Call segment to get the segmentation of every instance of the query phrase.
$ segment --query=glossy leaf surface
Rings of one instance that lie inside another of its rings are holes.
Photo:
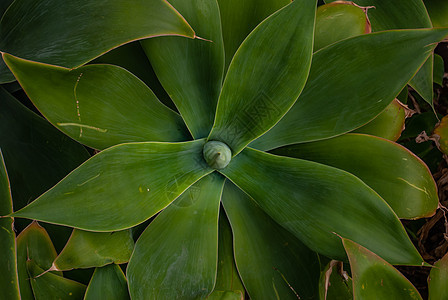
[[[85,285],[81,284],[77,282],[49,272],[44,273],[44,270],[36,264],[34,260],[30,260],[26,262],[28,271],[30,276],[30,281],[35,299],[37,300],[58,299],[82,299],[86,289]]]
[[[431,21],[422,0],[395,1],[381,0],[355,0],[356,3],[363,6],[374,6],[376,9],[369,9],[368,15],[371,22],[373,31],[379,31],[397,29],[430,28],[432,27]],[[433,105],[433,96],[432,75],[433,63],[430,57],[420,69],[417,74],[413,77],[409,83],[430,105]]]
[[[187,1],[181,0],[170,1],[196,30],[197,35],[207,40],[193,40],[180,37],[162,37],[154,39],[148,39],[141,42],[160,81],[176,105],[194,138],[202,138],[207,137],[213,124],[214,116],[223,78],[224,58],[224,52],[218,4],[216,1],[204,0]]]
[[[400,299],[404,300],[415,299],[422,299],[415,287],[397,270],[390,264],[374,253],[348,239],[342,239],[349,258],[352,274],[354,290],[354,299],[364,299],[368,300],[381,299]]]
[[[218,265],[216,281],[213,292],[206,298],[215,300],[228,298],[231,299],[244,299],[245,290],[240,278],[235,264],[232,231],[224,210],[221,209],[219,219],[218,254]]]
[[[17,217],[30,218],[92,231],[115,231],[125,229],[136,225],[146,220],[165,207],[196,181],[212,171],[206,164],[202,157],[203,139],[194,142],[178,143],[130,143],[112,147],[97,154],[71,173],[59,183],[36,200],[21,210],[12,214]]]
[[[400,222],[390,207],[371,189],[356,177],[344,171],[331,167],[308,161],[278,156],[247,148],[241,153],[232,159],[231,163],[221,172],[254,199],[256,203],[278,223],[291,232],[310,248],[329,257],[341,259],[345,257],[342,244],[336,234],[349,237],[377,252],[383,257],[394,264],[417,265],[422,264],[422,259],[406,234]]]
[[[368,134],[384,138],[389,140],[394,141],[398,140],[405,126],[405,109],[396,99],[390,103],[377,117],[368,123],[352,132]]]
[[[119,266],[115,264],[111,264],[100,268],[96,268],[91,280],[87,288],[84,300],[95,300],[99,299],[118,300],[125,300],[130,299],[128,290],[127,283],[125,276],[123,272]]]
[[[224,180],[219,174],[211,174],[193,185],[161,213],[148,227],[138,240],[127,269],[127,276],[129,283],[131,298],[136,299],[192,299],[205,298],[213,289],[215,281],[218,253],[218,220],[219,206]]]
[[[58,0],[44,0],[37,2],[33,0],[20,0],[14,2],[2,19],[0,25],[0,50],[17,56],[36,61],[72,68],[79,66],[118,46],[134,40],[163,35],[180,35],[190,37],[195,37],[194,31],[185,20],[166,0],[137,0],[131,5],[119,0],[98,0],[94,1],[84,0],[73,0],[65,1],[62,8]],[[13,79],[4,64],[0,64],[0,82]]]
[[[428,281],[429,287],[429,300],[435,300],[444,299],[448,298],[448,284],[447,286],[448,278],[448,254],[445,254],[440,260],[435,263],[433,268],[431,269],[430,274]]]
[[[313,252],[295,237],[276,223],[257,206],[254,201],[231,182],[227,182],[224,189],[222,200],[234,233],[235,260],[243,282],[250,297],[254,299],[317,299],[317,293],[319,274],[319,263],[317,254]]]
[[[243,1],[237,0],[218,0],[221,17],[223,40],[224,38],[225,56],[225,69],[227,70],[235,53],[243,41],[258,24],[270,15],[291,2],[288,0],[266,0],[262,1],[252,0],[247,0]]]
[[[448,25],[448,2],[447,2],[443,0],[423,0],[426,7],[431,20],[433,26],[436,27],[447,27]]]
[[[231,149],[234,155],[241,151],[246,145],[272,127],[292,106],[299,95],[306,81],[311,61],[314,27],[314,16],[316,1],[312,0],[305,1],[295,1],[269,17],[252,32],[240,47],[228,70],[218,102],[215,121],[209,139],[221,141],[227,144]]]
[[[276,154],[309,160],[344,170],[358,177],[379,194],[391,207],[400,218],[411,219],[432,216],[437,208],[438,204],[437,188],[431,173],[427,167],[418,157],[402,146],[384,139],[362,134],[348,134],[339,137],[322,141],[288,146],[272,151]]]
[[[314,41],[314,52],[330,44],[349,37],[360,35],[366,33],[366,29],[369,29],[369,25],[367,20],[366,15],[362,9],[348,3],[333,3],[324,5],[318,7],[316,14],[316,25]]]
[[[8,170],[15,209],[19,209],[25,206],[27,202],[43,193],[54,185],[68,173],[89,158],[89,154],[82,145],[75,142],[60,132],[43,119],[25,107],[16,99],[0,87],[0,144]]]
[[[13,226],[13,218],[0,218],[0,267],[0,298],[13,300],[16,299],[20,299],[18,280],[17,269],[16,244],[15,234]],[[10,214],[12,211],[12,201],[9,181],[1,150],[0,148],[0,216]]]
[[[57,270],[68,270],[81,268],[100,267],[112,263],[119,264],[128,262],[133,250],[134,244],[130,230],[100,233],[101,232],[91,232],[75,229],[72,234],[65,247],[55,260],[52,267]]]
[[[35,264],[39,265],[42,269],[47,270],[50,268],[53,261],[57,255],[51,240],[47,232],[37,222],[33,222],[18,235],[17,240],[17,263],[18,275],[21,299],[34,299],[32,290],[30,284],[30,279],[27,267],[27,260],[33,260]],[[62,272],[57,272],[57,274],[62,275]]]
[[[407,30],[384,32],[358,36],[338,42],[320,50],[313,55],[313,60],[308,81],[300,97],[292,108],[278,124],[263,136],[250,145],[259,149],[266,150],[289,144],[317,140],[332,137],[347,132],[363,125],[380,113],[400,92],[409,80],[428,57],[438,41],[448,34],[448,30]],[[382,84],[373,84],[380,77]]]
[[[89,65],[73,70],[24,60],[4,53],[4,59],[30,98],[43,115],[62,131],[73,138],[93,148],[102,149],[118,144],[128,142],[159,141],[166,142],[189,140],[189,134],[180,116],[162,104],[147,86],[132,74],[121,68],[109,65]]]

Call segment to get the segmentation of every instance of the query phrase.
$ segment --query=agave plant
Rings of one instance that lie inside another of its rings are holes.
[[[58,7],[55,0],[47,0],[32,5],[27,0],[15,0],[2,19],[0,48],[4,62],[37,108],[59,130],[83,144],[100,151],[30,204],[10,215],[101,233],[129,229],[155,217],[138,239],[126,270],[130,294],[133,299],[190,299],[225,296],[242,297],[243,287],[253,299],[316,298],[320,271],[320,255],[345,261],[346,255],[341,237],[356,242],[393,264],[422,265],[423,261],[404,230],[399,218],[412,219],[432,215],[437,207],[436,187],[429,171],[422,161],[398,144],[370,135],[349,133],[372,120],[388,106],[429,58],[436,44],[448,34],[448,29],[392,30],[356,36],[333,43],[313,53],[316,0],[268,1],[251,5],[237,1],[170,1],[174,8],[163,0],[137,1],[130,6],[123,1],[67,1],[66,7]],[[163,105],[148,85],[162,98],[153,76],[137,74],[148,61],[140,60],[143,49],[169,98]],[[0,66],[2,81],[13,80],[10,73]],[[126,45],[102,56],[106,51],[136,40],[141,42]],[[38,266],[29,265],[30,274],[40,273]]]

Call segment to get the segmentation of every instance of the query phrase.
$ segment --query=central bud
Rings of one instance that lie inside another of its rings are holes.
[[[232,157],[232,153],[229,147],[224,143],[217,141],[209,141],[204,145],[203,150],[203,156],[209,166],[215,169],[222,169],[226,167],[229,163]]]

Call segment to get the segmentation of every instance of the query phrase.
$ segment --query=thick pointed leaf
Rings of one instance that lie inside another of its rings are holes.
[[[215,120],[209,139],[225,142],[231,149],[235,155],[254,139],[261,135],[274,125],[292,106],[299,95],[306,81],[311,59],[316,1],[311,0],[293,2],[271,16],[262,23],[251,33],[238,50],[229,68],[218,103]]]
[[[321,273],[319,281],[319,300],[352,300],[353,296],[352,279],[348,276],[346,272],[342,270],[342,262],[338,262],[334,260],[331,260]]]
[[[134,244],[130,230],[100,233],[101,232],[91,232],[75,229],[72,234],[65,247],[55,260],[53,264],[52,268],[58,270],[68,270],[81,268],[100,267],[111,263],[120,264],[128,262],[134,248]]]
[[[428,281],[429,287],[429,299],[432,300],[448,299],[448,284],[447,286],[448,278],[448,254],[445,254],[444,257],[435,263],[433,268],[431,269],[430,274]]]
[[[224,62],[224,53],[219,10],[216,0],[197,0],[193,1],[173,0],[171,2],[195,29],[199,36],[208,40],[192,40],[181,37],[163,37],[155,39],[148,39],[141,42],[159,79],[177,107],[194,138],[202,138],[207,137],[213,124],[217,101],[222,85]]]
[[[33,199],[45,192],[70,172],[90,157],[85,148],[62,133],[45,120],[34,113],[21,104],[18,100],[0,87],[0,144],[8,171],[11,184],[11,190],[14,201],[14,208],[17,210],[25,206]],[[71,229],[44,224],[52,237],[58,237],[55,241],[56,248],[61,249],[70,235]],[[15,219],[15,228],[20,231],[28,225],[30,221]]]
[[[130,142],[153,141],[183,141],[189,139],[189,134],[180,116],[162,104],[147,86],[132,74],[121,68],[109,65],[89,65],[73,70],[24,60],[4,53],[4,59],[30,98],[43,115],[62,131],[73,138],[93,148],[102,149],[121,143]]]
[[[13,218],[0,218],[0,267],[0,298],[5,299],[12,299],[10,300],[20,299],[17,270],[16,242],[13,224]],[[9,181],[1,150],[0,148],[0,215],[4,215],[12,213],[12,201]]]
[[[244,299],[245,290],[240,278],[235,264],[233,246],[233,240],[232,233],[229,222],[224,211],[221,209],[219,217],[219,229],[218,252],[218,265],[216,281],[213,292],[206,298],[210,300],[229,299],[239,300]]]
[[[372,27],[373,31],[379,31],[397,29],[432,28],[431,21],[422,0],[395,1],[383,0],[355,0],[356,3],[363,6],[374,6],[376,9],[369,9],[368,14]],[[432,74],[433,63],[430,57],[420,69],[416,75],[411,79],[410,84],[430,105],[433,105],[433,97]]]
[[[298,159],[277,156],[248,148],[233,159],[226,168],[220,171],[255,200],[276,222],[290,231],[310,248],[329,257],[343,259],[345,255],[341,242],[337,234],[348,237],[373,250],[386,259],[396,264],[417,265],[422,264],[422,259],[406,234],[402,225],[390,207],[370,188],[358,178],[342,170],[312,162]]]
[[[91,280],[87,288],[84,300],[95,300],[99,299],[118,300],[125,300],[130,299],[126,279],[123,272],[119,266],[115,264],[111,264],[100,268],[96,268]]]
[[[254,201],[231,182],[227,182],[224,189],[222,200],[232,228],[234,236],[235,260],[243,282],[251,298],[256,299],[317,299],[320,268],[317,254],[312,251],[290,233],[276,223],[257,206]]]
[[[397,141],[405,127],[405,115],[406,115],[404,107],[395,99],[373,120],[361,127],[352,132],[357,133],[361,133],[368,134],[380,137],[393,141]]]
[[[347,38],[367,33],[370,28],[370,24],[368,23],[367,16],[361,8],[351,4],[350,1],[346,3],[332,3],[319,6],[316,13],[316,25],[314,41],[314,52],[330,44],[341,40]]]
[[[33,259],[26,262],[32,288],[34,296],[36,300],[59,299],[82,299],[86,289],[85,285],[81,284],[77,282],[49,272],[45,272]]]
[[[238,0],[218,0],[221,17],[222,28],[225,51],[225,69],[227,70],[235,53],[243,41],[252,30],[262,21],[271,14],[290,3],[290,0],[263,0],[265,1],[249,0],[242,1]]]
[[[390,264],[371,251],[348,239],[343,238],[343,243],[349,258],[352,274],[354,290],[354,299],[364,299],[368,300],[385,299],[395,299],[399,300],[422,299],[417,290],[403,275]]]
[[[193,142],[177,143],[130,143],[112,147],[97,154],[71,173],[59,183],[36,200],[12,216],[30,218],[92,231],[115,231],[125,229],[136,225],[146,220],[165,207],[196,181],[212,171],[206,164],[202,156],[202,150],[205,140],[198,140]]]
[[[448,30],[438,29],[434,30],[400,30],[363,35],[344,40],[324,48],[314,54],[308,81],[300,97],[296,103],[281,121],[267,133],[255,141],[252,146],[261,149],[272,149],[284,145],[333,137],[357,128],[371,120],[389,105],[428,57],[438,41],[448,34]]]
[[[48,270],[57,255],[51,240],[44,228],[41,227],[37,222],[33,222],[18,235],[17,240],[17,263],[18,275],[21,299],[34,299],[32,290],[30,284],[30,279],[27,267],[27,261],[32,260],[43,269]],[[62,275],[62,272],[56,272],[56,274]]]
[[[380,195],[391,207],[400,218],[412,219],[431,216],[437,208],[438,204],[437,188],[430,171],[421,159],[402,146],[384,139],[362,134],[347,134],[339,137],[322,141],[292,145],[272,151],[276,154],[309,160],[342,169],[356,176],[362,180]]]
[[[205,298],[213,289],[215,281],[218,253],[218,220],[219,206],[224,180],[219,174],[211,174],[193,185],[161,213],[148,227],[138,240],[127,269],[127,275],[131,297],[135,299],[192,299]]]
[[[72,68],[77,67],[120,45],[134,40],[163,35],[180,35],[194,38],[194,32],[185,20],[166,0],[135,0],[130,6],[126,1],[116,0],[98,0],[94,1],[86,0],[67,0],[62,7],[58,0],[45,0],[37,2],[33,0],[17,0],[9,9],[0,22],[0,50],[31,60]],[[4,64],[0,64],[0,82],[13,79]]]

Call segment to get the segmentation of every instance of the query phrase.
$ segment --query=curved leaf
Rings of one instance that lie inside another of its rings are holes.
[[[447,27],[448,25],[448,2],[447,2],[443,0],[423,0],[424,3],[426,7],[431,20],[433,26],[436,27]]]
[[[137,242],[127,269],[127,277],[129,282],[130,294],[133,299],[192,299],[205,298],[213,289],[215,281],[218,253],[218,220],[219,206],[224,180],[219,174],[211,174],[193,185],[161,213],[148,227]]]
[[[353,131],[355,133],[361,133],[368,134],[380,137],[393,141],[397,141],[405,127],[405,115],[406,115],[404,107],[395,99],[373,120],[361,127]]]
[[[62,131],[73,138],[93,148],[102,149],[121,143],[130,142],[157,141],[183,141],[189,139],[189,134],[180,116],[161,104],[149,88],[137,78],[122,68],[109,65],[89,65],[73,70],[24,60],[7,54],[3,54],[4,59],[30,98],[45,117]]]
[[[344,171],[331,167],[308,161],[272,155],[252,149],[248,148],[232,159],[229,165],[220,171],[244,191],[253,198],[255,202],[279,224],[291,232],[310,248],[329,257],[343,259],[345,255],[341,242],[336,234],[348,237],[376,251],[383,257],[394,264],[415,265],[421,265],[422,259],[406,234],[402,225],[390,207],[371,189],[356,177]]]
[[[328,264],[321,273],[319,281],[319,299],[322,300],[330,299],[331,300],[353,300],[353,296],[352,279],[348,277],[347,272],[342,270],[343,263],[333,260],[328,263]]]
[[[434,44],[444,38],[448,33],[448,29],[437,29],[433,30],[400,30],[363,35],[344,40],[324,48],[314,54],[308,81],[300,97],[292,108],[279,123],[263,136],[250,145],[254,147],[266,150],[289,144],[324,139],[345,133],[363,125],[371,120],[389,105],[428,57],[435,46]]]
[[[448,254],[445,254],[440,260],[435,263],[433,268],[431,269],[430,274],[428,281],[429,287],[429,300],[437,300],[444,299],[448,298],[448,284],[447,286],[448,278]]]
[[[22,217],[94,231],[116,231],[132,227],[146,220],[168,205],[192,184],[213,170],[208,167],[202,157],[203,139],[191,142],[179,143],[132,143],[115,146],[101,152],[90,159],[71,173],[59,183],[26,207],[14,213],[13,217]]]
[[[434,83],[437,83],[438,85],[443,86],[444,68],[444,62],[443,58],[439,55],[438,54],[434,54],[434,66],[433,79]]]
[[[18,276],[21,299],[27,299],[34,300],[33,294],[30,283],[30,277],[27,268],[27,261],[32,260],[37,265],[46,270],[50,268],[53,261],[57,255],[56,251],[48,234],[37,222],[33,222],[19,234],[17,238],[17,262]],[[62,275],[62,272],[54,272],[59,275]]]
[[[440,149],[443,153],[448,154],[448,115],[444,116],[434,129],[433,134],[438,136],[439,138],[439,147]]]
[[[62,7],[58,0],[42,0],[37,2],[33,0],[17,0],[11,6],[2,19],[0,25],[0,50],[27,59],[72,68],[80,66],[87,62],[116,47],[134,40],[163,35],[180,35],[195,38],[194,31],[178,12],[166,0],[134,0],[130,6],[126,1],[118,0],[67,0]],[[14,80],[3,64],[0,64],[0,82]]]
[[[293,145],[278,149],[273,151],[275,154],[304,159],[313,161],[344,170],[356,176],[362,180],[380,195],[391,207],[400,218],[412,219],[432,216],[437,208],[438,204],[437,188],[431,173],[425,164],[418,157],[402,146],[384,139],[362,134],[347,134],[336,138],[316,142]]]
[[[254,201],[231,182],[227,182],[223,192],[222,201],[232,227],[234,237],[235,259],[242,280],[251,298],[256,299],[317,299],[320,268],[317,254],[310,250],[289,232],[277,224],[256,205]]]
[[[220,95],[214,124],[209,139],[225,142],[231,149],[234,155],[238,153],[250,142],[271,128],[291,107],[301,92],[307,78],[311,60],[316,2],[315,0],[308,0],[304,1],[295,1],[272,15],[264,21],[251,33],[238,50],[230,66]]]
[[[16,299],[20,299],[18,280],[16,246],[16,242],[13,222],[14,222],[13,218],[0,218],[0,267],[0,298],[13,300]],[[0,148],[0,215],[4,215],[12,213],[12,201],[9,181],[1,150]]]
[[[128,262],[134,248],[134,244],[130,230],[103,233],[97,232],[91,232],[75,229],[72,234],[65,247],[52,264],[52,269],[65,271],[68,270],[81,268],[100,267],[112,263],[119,264]]]
[[[221,17],[222,29],[222,33],[224,41],[225,55],[225,69],[227,70],[235,53],[243,41],[256,26],[271,14],[290,3],[290,0],[266,0],[262,1],[252,0],[247,0],[243,1],[237,0],[218,0]]]
[[[33,259],[26,262],[28,271],[30,276],[30,281],[35,299],[37,300],[58,299],[82,299],[86,289],[85,285],[52,273],[46,272],[35,263]]]
[[[365,29],[370,29],[370,24],[368,23],[367,16],[361,8],[351,4],[350,1],[346,3],[332,3],[319,6],[316,13],[316,24],[314,42],[314,52],[328,45],[343,39],[367,33]]]
[[[235,264],[233,246],[233,242],[232,231],[224,210],[221,209],[219,217],[218,252],[218,264],[216,281],[213,292],[206,298],[210,300],[229,299],[241,300],[244,299],[245,290],[240,278]]]
[[[354,299],[367,299],[365,300],[388,299],[406,300],[413,299],[420,300],[422,299],[417,290],[400,272],[387,262],[374,253],[348,239],[343,238],[342,240],[349,259],[352,273],[354,292]]]
[[[173,0],[171,2],[196,30],[198,35],[208,40],[191,40],[180,37],[163,37],[155,39],[148,39],[140,42],[148,56],[155,71],[163,86],[171,97],[192,134],[196,138],[202,138],[207,137],[213,124],[217,101],[222,85],[224,62],[224,52],[218,4],[215,0],[197,0],[193,1]]]
[[[99,299],[118,300],[126,300],[130,299],[127,284],[126,278],[121,269],[118,265],[112,264],[100,268],[96,268],[91,280],[87,288],[84,300],[95,300]]]

